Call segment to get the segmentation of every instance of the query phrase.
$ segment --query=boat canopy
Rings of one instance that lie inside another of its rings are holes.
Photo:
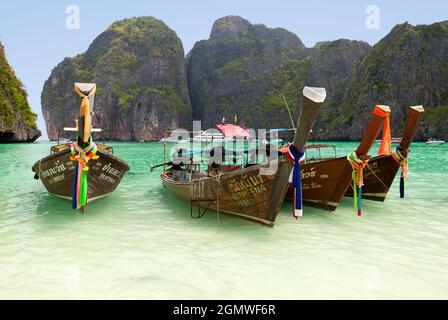
[[[272,132],[275,131],[280,132],[289,131],[293,131],[296,129],[290,128],[276,128],[272,129],[269,129],[268,132]]]
[[[181,148],[176,150],[173,154],[174,155],[183,156],[181,155],[190,156],[208,154],[214,151],[214,150],[221,149],[222,154],[225,155],[244,154],[254,152],[259,152],[257,151],[264,148],[242,148],[233,150],[228,150],[221,146],[217,147],[204,149],[192,149],[190,150]]]
[[[250,135],[249,131],[237,125],[233,124],[221,124],[217,125],[218,128],[222,133],[225,137],[250,137]]]

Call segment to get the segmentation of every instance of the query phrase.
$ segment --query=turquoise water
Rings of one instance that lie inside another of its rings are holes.
[[[134,298],[139,299],[174,298],[203,299],[234,298],[274,298],[297,299],[320,298],[448,298],[448,145],[430,146],[420,143],[413,144],[410,162],[410,171],[405,200],[399,199],[397,178],[385,203],[363,201],[364,215],[358,218],[352,208],[352,199],[344,199],[334,214],[305,206],[303,218],[297,222],[291,218],[291,203],[285,203],[273,228],[267,228],[241,219],[209,213],[200,219],[191,220],[189,206],[166,192],[159,183],[159,171],[149,173],[148,166],[162,160],[162,143],[112,143],[116,154],[127,161],[131,168],[114,194],[91,204],[85,215],[71,209],[69,202],[49,195],[40,183],[35,181],[30,168],[35,161],[48,154],[50,143],[0,145],[0,298]],[[337,143],[339,155],[344,155],[356,148],[356,143]]]

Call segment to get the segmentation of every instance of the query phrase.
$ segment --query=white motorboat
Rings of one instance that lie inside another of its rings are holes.
[[[426,144],[433,145],[438,145],[443,144],[446,142],[443,140],[431,138],[429,138],[427,142],[426,143]]]

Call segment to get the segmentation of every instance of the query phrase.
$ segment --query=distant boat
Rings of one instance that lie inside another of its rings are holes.
[[[394,137],[396,138],[391,138],[391,144],[400,144],[402,140],[402,138],[400,138]],[[374,141],[377,143],[380,144],[382,143],[382,140],[380,139]]]
[[[443,140],[431,138],[429,138],[426,143],[426,144],[431,145],[438,145],[443,144],[446,142]]]
[[[176,139],[169,137],[165,137],[161,139],[158,141],[164,143],[166,142],[171,143],[175,143],[180,141],[177,139]]]
[[[288,141],[290,141],[295,132],[295,128],[274,128],[276,129],[271,129],[266,132],[266,138],[262,140],[263,145],[264,144],[270,144],[283,146],[283,145],[287,144]]]
[[[60,138],[62,139],[58,139],[58,145],[66,144],[70,143],[70,139],[66,138]]]
[[[234,124],[218,124],[217,127],[219,129],[219,133],[215,128],[215,132],[203,131],[199,134],[194,136],[192,140],[195,142],[212,142],[235,141],[245,141],[250,138],[250,134],[248,130],[238,125]]]
[[[204,142],[223,141],[224,139],[224,135],[220,132],[210,132],[204,131],[199,134],[194,136],[192,140],[195,142]]]

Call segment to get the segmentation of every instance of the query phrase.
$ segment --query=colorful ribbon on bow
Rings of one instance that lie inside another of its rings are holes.
[[[88,185],[87,172],[90,168],[86,165],[91,159],[95,160],[100,157],[96,155],[97,151],[97,147],[95,143],[90,138],[89,145],[85,148],[81,148],[77,142],[70,144],[71,153],[70,160],[77,161],[75,169],[75,175],[73,192],[72,197],[72,208],[77,209],[86,205],[87,201]]]
[[[354,151],[348,155],[347,159],[352,167],[353,171],[352,172],[353,187],[354,195],[354,209],[356,213],[357,211],[358,217],[362,215],[361,203],[362,197],[363,175],[363,170],[367,164],[369,160],[362,160],[357,157],[356,151]]]
[[[395,151],[392,154],[393,159],[400,165],[401,169],[400,183],[399,187],[400,193],[400,198],[404,198],[405,180],[406,178],[407,180],[408,170],[408,156],[410,152],[409,148],[408,150],[404,149],[399,146],[397,146]]]
[[[301,170],[300,163],[304,158],[304,151],[299,152],[295,147],[295,146],[291,144],[288,149],[288,151],[286,154],[287,159],[288,159],[293,167],[289,180],[293,188],[294,193],[293,202],[293,217],[297,219],[302,216],[302,193]]]
[[[382,109],[377,105],[374,109],[373,114],[377,115],[383,118],[384,118],[382,137],[381,143],[380,147],[378,151],[378,155],[391,155],[391,143],[390,122],[390,113],[385,111]]]

